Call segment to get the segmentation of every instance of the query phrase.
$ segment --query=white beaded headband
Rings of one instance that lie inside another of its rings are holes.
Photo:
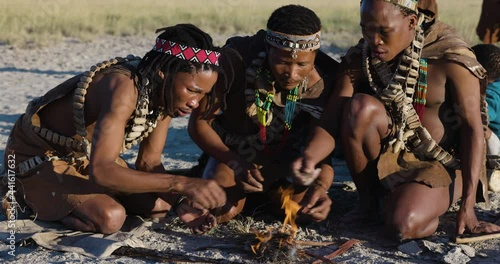
[[[297,57],[296,52],[299,51],[304,52],[308,52],[316,50],[320,48],[320,40],[321,32],[319,31],[313,34],[309,35],[295,35],[287,34],[267,29],[266,33],[266,42],[274,47],[292,52],[292,56],[294,59]]]

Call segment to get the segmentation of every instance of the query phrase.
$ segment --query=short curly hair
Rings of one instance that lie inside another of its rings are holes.
[[[476,55],[478,62],[486,69],[488,76],[489,80],[496,80],[500,78],[500,48],[492,44],[479,44],[472,47],[472,48]]]
[[[319,18],[314,11],[310,9],[300,5],[286,5],[277,9],[273,12],[268,20],[267,24],[267,28],[271,30],[276,31],[287,34],[300,35],[310,35],[315,33],[321,30],[321,22]]]

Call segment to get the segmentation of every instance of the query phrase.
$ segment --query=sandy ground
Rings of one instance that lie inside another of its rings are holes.
[[[253,234],[244,234],[251,228],[262,230],[270,226],[281,226],[281,219],[271,219],[256,216],[232,225],[222,225],[208,235],[200,236],[191,235],[188,230],[170,219],[163,223],[158,223],[140,238],[149,248],[165,253],[172,253],[180,260],[196,262],[249,263],[264,262],[289,263],[310,262],[315,259],[299,253],[306,251],[317,256],[330,254],[339,248],[339,246],[350,239],[357,239],[361,242],[333,260],[337,262],[352,263],[426,263],[432,262],[461,263],[500,263],[500,239],[495,239],[484,242],[465,245],[453,244],[452,239],[456,206],[442,217],[438,230],[431,238],[401,244],[383,239],[380,223],[368,223],[361,225],[347,225],[339,223],[339,219],[356,205],[356,194],[344,162],[337,159],[334,163],[336,171],[336,179],[329,192],[334,201],[329,219],[320,224],[300,227],[297,239],[320,242],[333,242],[333,245],[312,247],[296,251],[276,250],[267,254],[265,258],[257,258],[248,251],[248,246],[253,240]],[[103,37],[88,44],[70,39],[49,47],[24,49],[0,45],[0,92],[0,153],[2,157],[10,130],[17,117],[23,112],[28,102],[74,74],[78,74],[97,62],[117,56],[132,54],[141,56],[152,47],[153,35],[149,38],[127,37]],[[112,256],[105,259],[95,259],[69,252],[58,252],[45,249],[33,243],[26,246],[18,246],[15,258],[9,258],[6,241],[0,241],[0,258],[11,263],[153,263],[159,261],[137,257]],[[189,138],[186,132],[187,118],[180,118],[173,122],[164,152],[163,161],[166,167],[170,169],[191,167],[195,164],[200,151]],[[499,223],[500,213],[500,194],[489,193],[492,198],[492,210],[483,210],[484,204],[479,204],[477,210],[479,219]],[[324,45],[326,51],[337,58],[343,52]],[[137,151],[133,150],[123,157],[132,164]],[[0,214],[0,220],[5,221],[5,216]]]

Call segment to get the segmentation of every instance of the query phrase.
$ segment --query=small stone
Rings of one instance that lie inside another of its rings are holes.
[[[490,174],[488,180],[489,178],[489,190],[495,192],[500,192],[500,170],[488,170],[488,174]]]
[[[456,247],[451,250],[445,255],[443,260],[445,263],[454,264],[465,264],[469,262],[471,260],[467,255],[463,254],[461,249],[457,247]]]
[[[476,252],[474,248],[470,246],[466,245],[460,245],[460,247],[464,254],[467,255],[467,256],[472,258],[476,256]]]
[[[488,255],[485,253],[481,252],[477,252],[476,255],[479,257],[484,258],[488,258]]]
[[[350,182],[345,182],[346,187],[344,188],[347,190],[355,190],[357,189],[355,184],[353,183],[355,182],[348,181]]]
[[[400,251],[406,254],[411,255],[416,255],[421,253],[422,251],[422,250],[415,241],[410,241],[410,242],[403,244],[399,245],[398,248]]]
[[[431,252],[440,254],[444,254],[445,253],[443,248],[443,244],[437,243],[436,243],[426,240],[423,241],[423,246]]]

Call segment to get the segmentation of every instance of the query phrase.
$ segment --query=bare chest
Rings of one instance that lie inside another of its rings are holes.
[[[432,63],[430,62],[428,66],[427,78],[426,109],[439,108],[446,100],[447,94],[446,83],[447,79],[445,73],[440,66],[439,63]]]

